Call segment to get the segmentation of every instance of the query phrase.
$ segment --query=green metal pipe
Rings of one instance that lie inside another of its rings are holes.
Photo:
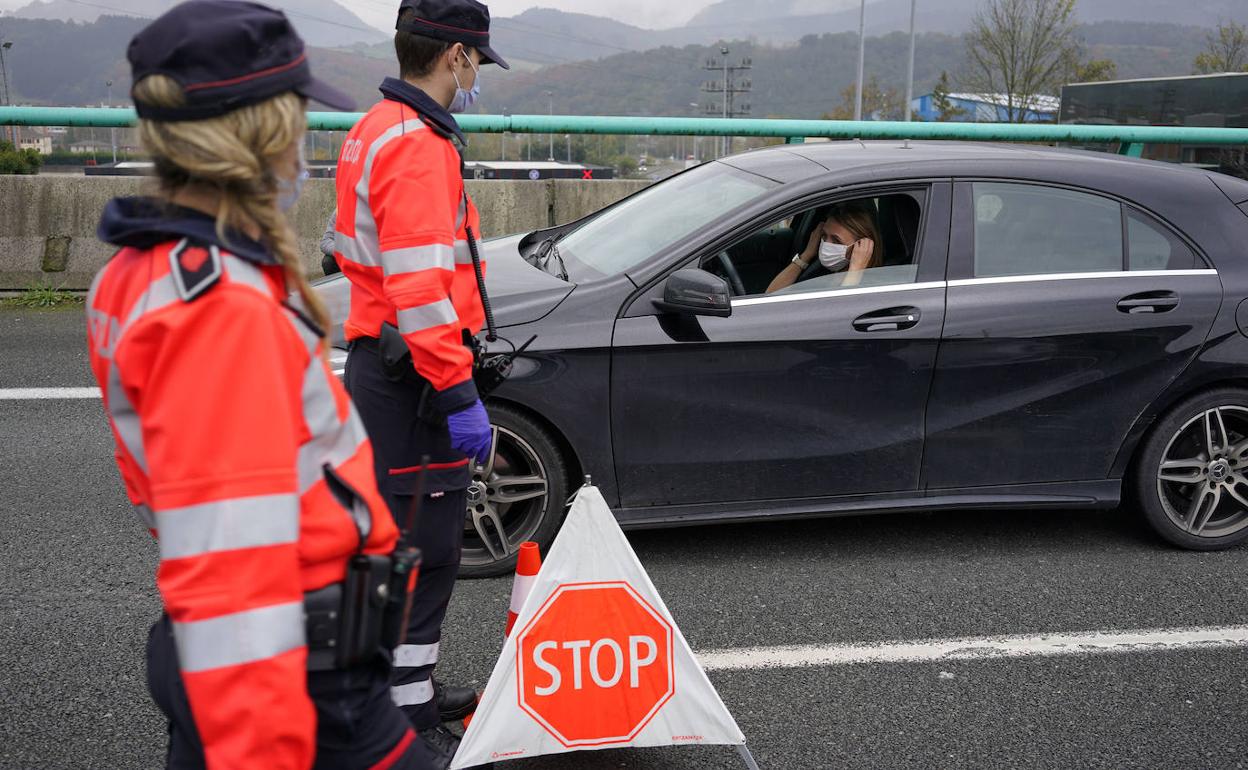
[[[895,122],[879,121],[838,121],[589,116],[495,115],[462,115],[459,120],[466,133],[502,133],[647,135],[746,136],[786,138],[819,137],[838,139],[931,139],[989,141],[1157,144],[1248,145],[1248,129],[1146,126]],[[82,108],[0,107],[0,125],[98,127],[128,127],[134,125],[135,115],[131,109]],[[362,117],[359,113],[309,112],[309,126],[316,130],[348,130]]]

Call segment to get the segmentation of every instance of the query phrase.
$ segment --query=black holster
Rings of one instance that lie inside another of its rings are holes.
[[[392,560],[390,556],[357,554],[349,560],[346,579],[305,595],[304,601],[309,671],[319,671],[354,668],[371,660],[385,647],[382,630],[386,624],[386,616],[391,607],[389,596],[391,586]]]

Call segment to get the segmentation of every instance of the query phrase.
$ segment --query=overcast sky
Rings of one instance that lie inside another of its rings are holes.
[[[566,11],[609,17],[636,26],[648,28],[660,28],[677,26],[685,23],[714,0],[687,0],[681,2],[670,0],[539,0],[485,0],[493,17],[504,17],[515,16],[530,8],[537,7],[555,8]],[[373,25],[388,28],[393,24],[393,13],[385,8],[381,2],[352,2],[348,0],[337,0]]]

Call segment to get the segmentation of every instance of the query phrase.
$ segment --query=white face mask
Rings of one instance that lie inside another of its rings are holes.
[[[301,142],[298,146],[298,156],[294,180],[279,178],[277,183],[278,191],[278,198],[277,205],[282,212],[289,212],[298,201],[310,176],[306,162],[304,146]]]
[[[831,272],[837,272],[846,268],[849,264],[848,253],[848,246],[822,241],[819,248],[819,260],[821,265]]]

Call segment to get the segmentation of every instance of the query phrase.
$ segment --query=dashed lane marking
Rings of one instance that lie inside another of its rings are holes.
[[[83,387],[81,388],[20,388],[0,389],[0,400],[47,400],[70,399],[101,399],[101,392],[99,388],[91,387]]]
[[[853,664],[881,664],[1036,657],[1077,656],[1205,649],[1248,648],[1248,626],[1215,627],[1051,634],[1028,636],[994,636],[867,644],[778,646],[717,650],[698,653],[697,657],[706,670],[736,670],[817,667]]]

